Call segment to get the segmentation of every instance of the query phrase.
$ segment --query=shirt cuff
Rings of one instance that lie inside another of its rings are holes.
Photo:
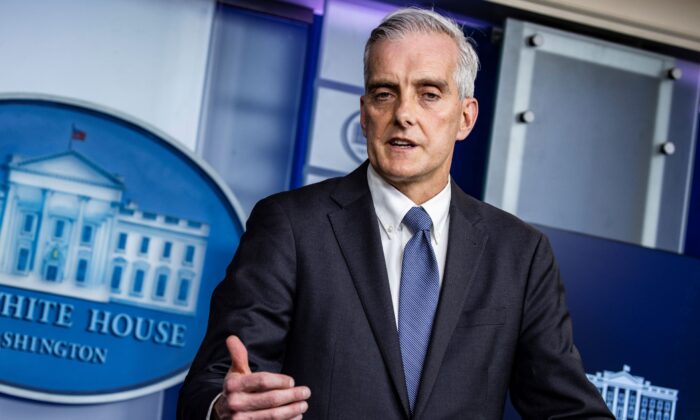
[[[213,408],[217,400],[221,397],[223,393],[218,393],[220,394],[217,394],[210,404],[205,420],[210,420],[212,419],[211,415],[213,410]]]

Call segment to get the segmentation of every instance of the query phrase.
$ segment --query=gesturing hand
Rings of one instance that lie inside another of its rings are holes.
[[[224,379],[223,393],[215,403],[214,410],[219,419],[300,419],[309,406],[306,401],[310,396],[310,388],[303,386],[294,387],[294,379],[286,375],[267,372],[252,373],[249,367],[247,350],[239,338],[235,336],[229,336],[225,342],[232,360],[231,367]]]

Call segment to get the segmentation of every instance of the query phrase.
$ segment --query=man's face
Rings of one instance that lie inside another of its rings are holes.
[[[412,199],[421,198],[428,199],[444,188],[447,182],[455,142],[464,139],[472,129],[478,113],[477,101],[471,97],[460,101],[458,89],[454,76],[458,58],[458,49],[456,44],[448,35],[436,33],[431,34],[415,33],[396,40],[382,40],[373,45],[369,57],[368,77],[365,95],[361,99],[361,123],[367,142],[370,163],[381,176]]]

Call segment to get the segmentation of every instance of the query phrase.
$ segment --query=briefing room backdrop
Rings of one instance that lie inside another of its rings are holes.
[[[385,14],[406,2],[357,0],[240,1],[190,0],[149,0],[32,2],[7,0],[0,2],[0,161],[0,296],[0,358],[13,361],[27,347],[3,333],[31,333],[27,320],[13,320],[9,296],[40,296],[46,302],[70,302],[76,318],[88,296],[59,301],[73,292],[57,291],[50,259],[64,252],[55,247],[36,268],[48,290],[42,295],[11,282],[32,277],[22,243],[39,234],[55,183],[26,178],[41,171],[56,170],[93,180],[83,197],[103,197],[103,186],[113,193],[110,250],[116,256],[94,283],[108,287],[114,310],[171,321],[170,350],[189,351],[204,327],[209,292],[223,274],[248,213],[257,200],[272,193],[346,173],[366,159],[366,143],[359,126],[358,104],[363,90],[362,50],[367,34]],[[700,176],[694,166],[700,152],[697,127],[700,78],[700,53],[598,29],[482,1],[465,2],[437,1],[475,41],[481,62],[476,89],[481,111],[475,131],[457,147],[451,176],[465,191],[539,225],[550,237],[562,269],[576,335],[589,377],[618,418],[649,420],[685,419],[699,417],[700,338],[693,332],[700,318]],[[70,371],[38,370],[54,356],[33,353],[40,363],[20,367],[27,378],[20,387],[10,368],[0,362],[0,412],[3,418],[173,419],[181,370],[144,384],[127,385],[111,399],[100,399],[98,391],[55,400],[36,390],[49,383],[60,389]],[[78,262],[60,286],[84,283],[87,266],[79,256],[99,253],[90,236],[97,224],[89,225],[85,210],[63,217],[68,226],[83,224],[75,248],[64,251]],[[133,378],[158,367],[145,349],[130,357]],[[3,240],[13,202],[17,203],[19,246]],[[94,380],[96,390],[109,381],[75,364],[86,383]],[[27,181],[40,186],[39,210],[32,210]],[[49,242],[56,243],[64,222],[52,221]],[[131,261],[126,235],[140,238]],[[187,342],[178,341],[177,325],[187,326]],[[83,307],[93,322],[99,310]],[[121,289],[122,271],[131,273]],[[509,407],[506,418],[517,418]]]

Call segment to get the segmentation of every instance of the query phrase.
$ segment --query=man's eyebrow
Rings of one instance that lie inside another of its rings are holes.
[[[370,81],[367,86],[367,90],[371,92],[372,91],[380,88],[384,88],[389,89],[394,91],[398,90],[398,84],[390,81],[388,80],[377,80],[373,81]]]
[[[426,86],[433,86],[437,88],[443,92],[450,92],[449,84],[447,81],[440,79],[426,78],[422,78],[424,79],[419,79],[414,82],[414,85],[421,87]]]

